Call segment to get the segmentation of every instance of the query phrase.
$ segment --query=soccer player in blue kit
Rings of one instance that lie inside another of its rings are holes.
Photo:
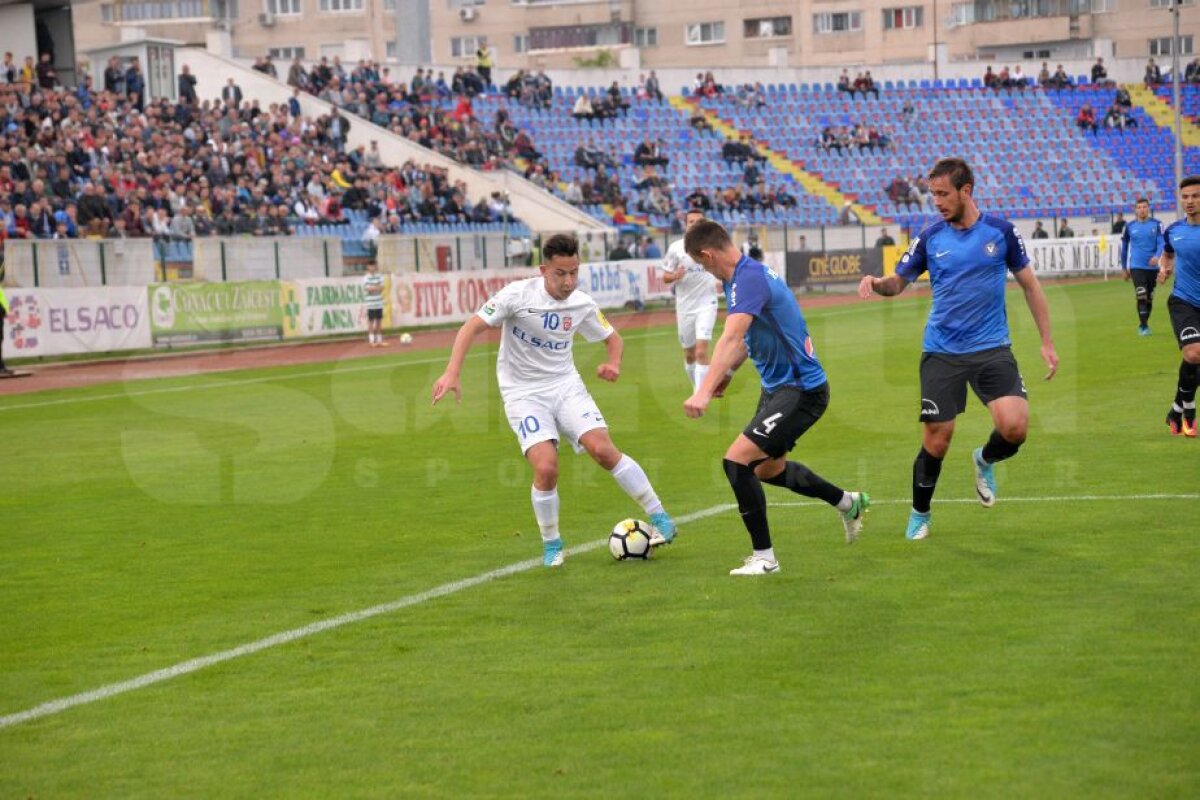
[[[1150,336],[1149,319],[1151,314],[1154,291],[1163,244],[1163,230],[1160,222],[1150,216],[1149,200],[1143,197],[1135,202],[1135,219],[1126,224],[1122,234],[1120,254],[1124,280],[1133,280],[1136,298],[1139,323],[1138,332],[1141,336]]]
[[[846,492],[812,472],[807,466],[785,458],[796,442],[823,414],[829,403],[829,386],[796,298],[783,280],[765,265],[742,254],[721,224],[703,219],[687,230],[683,246],[689,257],[724,284],[728,312],[724,328],[713,353],[710,370],[684,405],[688,417],[700,418],[724,377],[748,356],[761,374],[762,390],[755,417],[729,447],[722,462],[752,542],[753,552],[731,575],[758,576],[780,571],[772,546],[762,481],[825,502],[839,510],[848,543],[857,540],[870,499],[866,493]]]
[[[1172,434],[1193,438],[1197,437],[1195,400],[1198,371],[1200,367],[1200,175],[1192,175],[1180,182],[1181,199],[1185,217],[1169,226],[1164,235],[1164,242],[1158,277],[1159,284],[1164,282],[1175,272],[1173,291],[1168,300],[1168,307],[1173,327],[1182,356],[1175,398],[1167,417],[1167,424]]]
[[[929,271],[933,305],[926,325],[920,366],[922,445],[913,467],[913,506],[905,533],[909,540],[922,540],[930,534],[931,502],[954,429],[956,415],[966,410],[966,391],[968,384],[990,412],[995,427],[986,444],[973,452],[976,489],[981,504],[990,508],[997,499],[993,464],[1014,456],[1027,437],[1028,405],[1025,385],[1010,347],[1005,301],[1006,277],[1010,271],[1023,292],[1041,337],[1041,354],[1049,368],[1046,381],[1055,375],[1058,365],[1046,299],[1029,263],[1021,237],[1007,220],[980,212],[973,199],[974,179],[970,166],[960,158],[940,159],[930,172],[930,189],[942,220],[926,228],[911,243],[893,275],[883,278],[868,276],[861,280],[858,293],[865,299],[873,293],[894,297],[925,271]]]

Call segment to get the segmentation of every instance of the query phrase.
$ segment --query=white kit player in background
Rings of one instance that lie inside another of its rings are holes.
[[[709,346],[717,318],[719,284],[699,265],[686,254],[682,237],[670,245],[662,263],[664,282],[674,287],[678,335],[685,357],[685,369],[693,391],[702,384],[710,362]],[[689,208],[685,216],[685,231],[704,218],[703,211]],[[723,381],[714,397],[720,397],[728,381]]]
[[[563,545],[559,530],[558,465],[558,440],[564,436],[578,452],[586,451],[645,510],[654,528],[652,543],[657,546],[674,540],[675,526],[639,464],[614,446],[602,415],[573,363],[572,346],[577,331],[589,342],[604,341],[608,357],[597,369],[598,377],[609,382],[619,379],[623,340],[603,316],[593,298],[577,289],[579,269],[578,242],[573,235],[560,234],[550,237],[543,247],[542,276],[514,282],[503,288],[463,325],[456,337],[446,370],[433,386],[432,399],[434,404],[451,391],[461,403],[460,373],[473,339],[490,327],[503,327],[497,365],[498,381],[508,421],[534,473],[531,500],[543,541],[543,563],[550,568],[564,563]]]

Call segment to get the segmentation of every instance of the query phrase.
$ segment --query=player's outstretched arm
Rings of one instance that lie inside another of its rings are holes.
[[[623,352],[623,339],[617,331],[613,330],[611,334],[604,340],[607,353],[606,360],[597,367],[597,377],[607,381],[614,382],[619,378],[620,368]]]
[[[1045,380],[1050,380],[1056,375],[1059,362],[1053,342],[1048,304],[1039,282],[1031,266],[1015,273],[1014,277],[1024,292],[1025,298],[1041,337],[1041,354],[1048,368]]]
[[[702,383],[684,403],[684,410],[688,417],[695,418],[702,416],[716,389],[730,370],[734,369],[744,361],[746,356],[744,337],[753,320],[753,316],[746,313],[734,313],[727,315],[722,334],[714,349],[709,369]]]
[[[480,333],[488,328],[487,324],[477,316],[473,316],[463,324],[456,336],[449,361],[445,371],[434,384],[432,392],[432,404],[436,405],[448,392],[454,392],[457,402],[461,403],[460,373],[466,356],[474,340]]]
[[[883,278],[872,276],[864,276],[860,281],[858,293],[861,298],[868,299],[873,293],[883,296],[895,296],[902,292],[909,282],[897,273]]]
[[[1173,272],[1175,259],[1174,253],[1164,251],[1161,255],[1159,261],[1159,268],[1157,278],[1157,283],[1162,284],[1166,282]]]

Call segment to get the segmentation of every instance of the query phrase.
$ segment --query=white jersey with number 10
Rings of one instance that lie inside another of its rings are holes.
[[[578,289],[565,300],[556,300],[545,291],[544,278],[538,276],[508,284],[482,306],[476,315],[491,327],[503,326],[497,368],[499,388],[505,401],[545,392],[570,380],[580,380],[572,355],[573,336],[578,332],[589,342],[605,340],[614,330],[600,311],[595,299]]]
[[[685,252],[683,239],[671,243],[664,258],[663,267],[664,271],[673,271],[682,266],[685,270],[683,277],[671,285],[676,287],[675,293],[677,314],[685,314],[717,306],[716,279],[708,273]]]

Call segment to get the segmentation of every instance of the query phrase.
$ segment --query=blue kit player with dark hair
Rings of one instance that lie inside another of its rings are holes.
[[[758,576],[780,571],[771,541],[763,482],[824,501],[839,510],[847,542],[857,540],[870,499],[866,493],[846,492],[817,475],[801,463],[785,459],[800,437],[821,418],[829,403],[829,385],[823,368],[817,357],[800,306],[785,282],[765,265],[741,253],[722,225],[703,219],[688,229],[683,244],[689,257],[724,284],[727,306],[727,320],[712,357],[711,369],[684,405],[688,417],[701,417],[725,375],[749,357],[761,375],[762,391],[755,416],[727,450],[722,462],[754,549],[742,566],[731,570],[731,575]]]
[[[1146,337],[1151,334],[1149,323],[1160,258],[1163,247],[1163,231],[1161,223],[1150,215],[1150,203],[1144,196],[1135,202],[1135,219],[1126,224],[1122,234],[1120,254],[1124,280],[1132,280],[1135,290],[1139,323],[1138,334]]]
[[[1167,417],[1167,423],[1172,434],[1195,438],[1197,434],[1195,400],[1198,370],[1200,366],[1200,175],[1186,177],[1180,184],[1181,197],[1185,218],[1170,225],[1166,230],[1158,278],[1159,284],[1164,282],[1175,272],[1173,291],[1168,300],[1168,307],[1174,331],[1182,356],[1175,398]]]
[[[893,275],[883,278],[868,276],[860,281],[859,294],[865,299],[873,293],[893,297],[928,270],[932,289],[932,307],[925,330],[920,370],[923,443],[913,467],[913,505],[905,534],[910,541],[929,536],[932,497],[953,434],[956,416],[965,410],[968,384],[990,411],[995,426],[986,444],[972,452],[978,500],[987,508],[996,502],[995,463],[1014,456],[1026,439],[1029,415],[1026,388],[1011,349],[1005,304],[1006,278],[1011,272],[1025,297],[1041,337],[1041,354],[1049,369],[1047,381],[1057,372],[1058,360],[1052,337],[1047,301],[1031,268],[1020,235],[1008,221],[980,212],[973,199],[974,177],[969,164],[957,158],[939,160],[930,173],[930,189],[942,220],[926,228],[912,242]]]

